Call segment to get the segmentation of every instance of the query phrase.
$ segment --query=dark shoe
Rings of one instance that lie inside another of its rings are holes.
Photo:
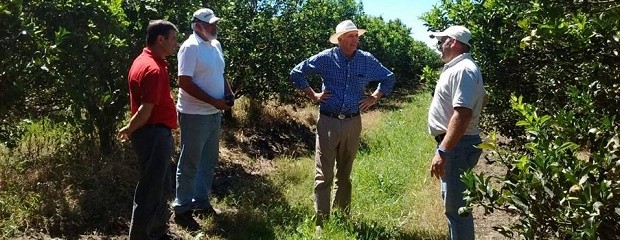
[[[191,210],[186,212],[178,214],[177,215],[176,213],[174,219],[176,224],[190,231],[196,231],[200,229],[200,226],[192,216]]]
[[[212,208],[214,207],[210,206],[204,209],[198,209],[194,210],[194,215],[201,218],[209,217],[213,217],[218,215],[222,211]]]

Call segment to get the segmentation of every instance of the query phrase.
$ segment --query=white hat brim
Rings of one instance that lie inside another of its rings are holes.
[[[220,21],[220,18],[219,17],[215,17],[215,16],[211,18],[208,23],[211,24],[215,23]]]
[[[342,35],[349,32],[357,31],[359,36],[360,36],[367,32],[366,31],[365,29],[354,29],[346,31],[345,31],[332,34],[329,39],[330,42],[334,44],[338,44],[338,38]]]

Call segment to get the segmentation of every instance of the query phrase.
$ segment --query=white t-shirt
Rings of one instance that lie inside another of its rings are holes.
[[[467,135],[476,135],[481,132],[478,126],[484,98],[486,93],[483,84],[483,80],[480,70],[471,57],[471,53],[464,53],[449,61],[444,67],[436,86],[433,99],[429,110],[428,119],[429,131],[431,135],[436,136],[447,132],[449,122],[454,112],[454,107],[465,107],[473,110],[473,114],[468,126],[464,134]]]
[[[225,94],[224,74],[225,64],[222,48],[220,42],[216,40],[205,41],[194,32],[181,46],[177,54],[178,64],[178,76],[187,76],[192,77],[192,81],[201,89],[212,97],[218,99],[223,99]],[[178,112],[189,114],[194,114],[207,115],[216,113],[220,111],[219,109],[190,95],[182,89],[179,89],[177,105],[176,106]]]

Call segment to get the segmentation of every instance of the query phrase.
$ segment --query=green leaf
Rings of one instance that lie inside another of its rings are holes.
[[[558,151],[575,150],[579,148],[580,147],[576,144],[571,142],[565,142],[557,149]]]
[[[484,142],[482,143],[478,145],[477,144],[477,148],[485,150],[492,150],[496,148],[495,144],[488,142]]]
[[[580,178],[578,185],[579,184],[581,186],[588,180],[589,176],[587,174],[583,176]]]
[[[531,124],[527,121],[525,120],[521,120],[517,122],[516,125],[517,126],[528,126]]]
[[[550,120],[551,118],[551,116],[547,115],[543,115],[545,116],[540,117],[539,122],[539,124],[542,124]]]
[[[517,168],[521,170],[526,170],[526,167],[528,163],[528,159],[529,160],[527,156],[522,156],[517,162]]]

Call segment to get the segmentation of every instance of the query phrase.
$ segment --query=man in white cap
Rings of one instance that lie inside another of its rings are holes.
[[[325,50],[307,59],[295,66],[290,73],[293,84],[300,89],[313,101],[319,103],[320,113],[317,122],[315,157],[315,164],[316,168],[314,189],[315,199],[315,209],[317,230],[320,231],[324,219],[329,218],[331,191],[332,183],[335,175],[336,192],[333,202],[334,207],[339,208],[344,214],[348,214],[351,200],[351,183],[350,176],[354,159],[358,149],[361,130],[361,122],[360,111],[365,111],[375,104],[381,97],[390,93],[395,81],[393,73],[386,68],[370,53],[357,49],[360,35],[364,34],[366,30],[357,28],[351,20],[345,20],[336,26],[336,32],[329,37],[330,42],[339,46]],[[307,80],[311,75],[318,75],[322,80],[321,90],[317,92],[310,86]],[[380,81],[379,85],[370,96],[365,96],[365,89],[370,81]],[[334,166],[336,170],[334,175]]]
[[[209,198],[213,180],[215,167],[218,161],[220,132],[222,112],[231,108],[234,97],[229,84],[224,78],[225,63],[222,48],[217,38],[217,24],[219,20],[211,9],[203,8],[194,12],[191,24],[193,32],[178,50],[178,79],[180,88],[178,95],[177,107],[181,136],[181,151],[177,166],[176,181],[176,197],[173,203],[176,223],[189,230],[198,230],[199,226],[193,217],[193,213],[197,215],[208,216],[216,215],[218,211],[212,207]]]
[[[441,53],[441,60],[446,63],[436,85],[432,102],[430,106],[428,117],[429,132],[437,142],[437,148],[431,164],[431,175],[441,179],[441,191],[445,207],[445,211],[448,221],[450,239],[475,239],[473,217],[470,212],[462,216],[458,214],[458,209],[466,205],[462,193],[467,188],[460,178],[462,173],[471,169],[476,165],[482,151],[475,147],[482,142],[479,135],[481,131],[478,126],[479,120],[484,103],[486,95],[480,70],[469,53],[470,48],[471,32],[463,26],[452,26],[441,32],[436,32],[431,35],[438,39],[438,48]]]

